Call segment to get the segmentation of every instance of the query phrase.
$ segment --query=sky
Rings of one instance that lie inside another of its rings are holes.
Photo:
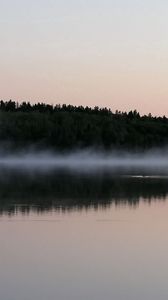
[[[142,114],[152,113],[154,115],[168,115],[168,37],[167,33],[168,23],[168,0],[162,0],[83,0],[0,0],[0,98],[6,100],[29,101],[33,103],[38,101],[53,104],[64,103],[76,105],[108,107],[114,110],[128,111],[136,108]]]

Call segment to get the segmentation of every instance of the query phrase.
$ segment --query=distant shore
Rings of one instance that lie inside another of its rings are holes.
[[[145,150],[158,147],[166,147],[168,144],[168,117],[153,117],[151,114],[142,116],[135,110],[129,112],[111,111],[110,109],[97,107],[93,108],[79,106],[65,105],[56,105],[54,106],[43,103],[31,104],[27,101],[20,104],[11,100],[7,102],[0,100],[0,146],[13,149],[23,149],[32,146],[38,149],[49,149],[61,151],[90,148],[108,150],[112,150],[116,149],[123,150]]]

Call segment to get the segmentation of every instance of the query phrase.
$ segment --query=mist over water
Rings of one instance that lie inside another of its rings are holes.
[[[1,153],[0,158],[0,231],[1,252],[0,287],[0,299],[6,300],[10,299],[21,300],[28,294],[27,300],[32,299],[42,300],[51,299],[69,300],[86,299],[107,300],[111,299],[122,300],[143,299],[156,300],[160,299],[167,300],[167,294],[161,295],[166,291],[168,271],[166,260],[168,248],[167,235],[168,222],[167,218],[168,206],[168,156],[166,151],[145,153],[98,153],[90,150],[83,152],[76,152],[68,154],[55,154],[49,151],[16,153],[14,155]]]
[[[97,152],[92,150],[82,151],[76,151],[66,154],[50,152],[51,151],[28,151],[20,152],[13,154],[7,153],[6,155],[2,150],[0,156],[0,169],[6,168],[9,169],[18,169],[28,171],[44,171],[63,170],[75,172],[90,172],[105,171],[115,173],[121,173],[131,175],[145,175],[149,174],[150,175],[161,174],[168,175],[168,150],[156,150],[138,153],[124,152]]]

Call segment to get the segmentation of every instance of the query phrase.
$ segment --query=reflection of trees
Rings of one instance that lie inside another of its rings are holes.
[[[18,212],[26,213],[33,211],[40,213],[44,211],[49,211],[53,209],[62,211],[87,209],[92,208],[96,209],[100,207],[105,208],[112,204],[119,205],[126,205],[137,206],[141,198],[145,201],[149,202],[157,200],[165,199],[168,193],[168,179],[150,178],[134,178],[114,177],[106,174],[90,175],[76,175],[61,173],[26,175],[20,172],[17,173],[3,173],[3,176],[0,176],[0,213],[12,214]]]

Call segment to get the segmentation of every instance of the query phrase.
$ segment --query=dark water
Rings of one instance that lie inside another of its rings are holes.
[[[168,287],[167,282],[168,270],[168,176],[122,176],[102,173],[92,174],[75,174],[62,172],[25,174],[24,172],[8,171],[3,170],[0,174],[0,299],[5,300],[94,300],[159,300],[168,300]]]

